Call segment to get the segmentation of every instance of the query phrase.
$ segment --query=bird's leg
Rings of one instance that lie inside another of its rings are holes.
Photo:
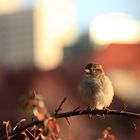
[[[103,110],[108,113],[110,110],[109,108],[105,107],[103,107]],[[98,115],[100,116],[104,118],[105,118],[105,115],[103,114]]]
[[[93,116],[98,117],[104,117],[104,114],[95,114],[89,113],[88,115],[91,120],[93,117]],[[96,112],[97,110],[97,113],[99,109],[95,107],[94,109],[91,109],[88,105],[87,110],[88,112],[95,111]]]
[[[87,105],[86,110],[88,113],[89,120],[90,119],[94,118],[92,117],[94,116],[90,113],[92,110],[90,106],[88,106]]]
[[[95,117],[104,117],[104,114],[96,114],[94,115]],[[96,112],[97,111],[98,113],[99,109],[95,107],[94,110]],[[92,116],[93,116],[93,115]]]
[[[108,113],[110,110],[109,108],[105,107],[102,109]]]

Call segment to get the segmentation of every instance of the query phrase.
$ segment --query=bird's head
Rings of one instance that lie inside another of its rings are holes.
[[[90,63],[85,66],[85,71],[84,69],[85,73],[85,74],[89,75],[96,76],[104,74],[104,72],[102,66],[99,64],[95,63],[91,64],[93,63]]]

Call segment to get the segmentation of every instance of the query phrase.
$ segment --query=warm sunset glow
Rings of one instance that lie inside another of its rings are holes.
[[[22,0],[0,0],[0,14],[6,13],[10,13],[15,11],[21,8],[22,2]]]
[[[140,26],[139,22],[128,16],[124,14],[118,13],[110,13],[112,14],[107,14],[100,16],[96,17],[92,22],[90,26],[89,31],[90,37],[93,42],[99,45],[104,45],[112,43],[136,43],[140,41]]]
[[[37,67],[43,70],[51,69],[56,67],[62,62],[63,58],[63,47],[68,44],[74,41],[74,40],[76,36],[76,16],[75,9],[72,2],[69,0],[58,0],[60,1],[52,0],[41,0],[43,1],[38,0],[37,6],[36,6],[34,15],[35,23],[35,63]]]

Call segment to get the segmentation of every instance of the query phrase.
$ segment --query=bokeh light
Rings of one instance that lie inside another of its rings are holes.
[[[138,21],[127,15],[123,13],[107,13],[109,14],[104,14],[100,16],[98,16],[94,19],[93,20],[90,25],[89,30],[90,37],[92,41],[98,45],[107,45],[113,43],[120,43],[129,44],[138,43],[140,40],[140,25],[139,21]]]
[[[76,10],[71,0],[58,0],[60,1],[52,0],[45,0],[41,1],[39,0],[37,5],[36,5],[34,17],[35,19],[35,65],[39,68],[43,70],[52,69],[60,65],[63,59],[63,47],[67,46],[67,45],[72,43],[75,39],[77,35],[76,24]]]
[[[1,14],[5,13],[9,13],[14,12],[21,9],[23,0],[0,0],[0,12]]]

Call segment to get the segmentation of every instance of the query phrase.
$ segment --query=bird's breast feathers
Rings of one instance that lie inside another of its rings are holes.
[[[79,92],[79,96],[80,96],[82,102],[86,105],[91,106],[95,108],[102,109],[104,107],[108,107],[112,101],[114,93],[113,94],[113,90],[112,83],[111,82],[107,76],[99,77],[101,78],[96,77],[94,78],[90,76],[83,76],[80,83],[78,88]]]

